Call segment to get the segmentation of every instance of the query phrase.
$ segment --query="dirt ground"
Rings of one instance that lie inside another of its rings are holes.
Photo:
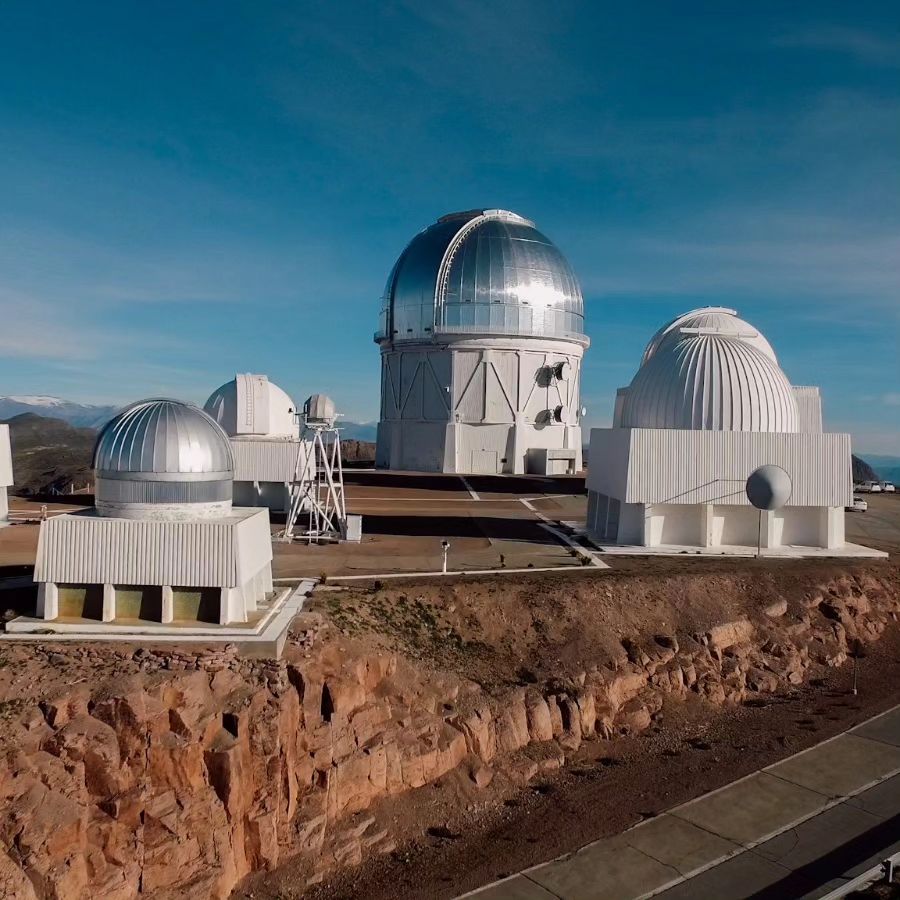
[[[368,812],[398,837],[397,848],[314,888],[306,888],[304,873],[289,862],[274,872],[252,878],[233,896],[245,900],[365,898],[369,900],[448,898],[606,836],[822,740],[900,701],[896,686],[900,671],[900,629],[894,624],[859,662],[859,695],[852,696],[852,662],[838,669],[817,666],[810,681],[773,696],[759,696],[736,708],[715,706],[692,694],[683,702],[667,702],[648,730],[638,735],[585,742],[560,770],[522,789],[500,769],[487,791],[476,791],[463,771],[448,774],[436,784],[379,804]],[[627,560],[630,570],[568,576],[564,590],[551,574],[460,579],[451,584],[420,581],[318,592],[312,603],[349,638],[380,642],[438,673],[448,670],[478,683],[482,689],[498,697],[515,685],[560,685],[601,658],[624,658],[625,649],[641,635],[678,633],[683,646],[714,623],[742,617],[783,596],[796,611],[812,586],[834,579],[874,576],[900,582],[900,569],[892,562],[845,564],[819,560],[789,561],[679,560]]]
[[[713,708],[698,698],[668,704],[649,731],[640,735],[586,743],[566,768],[522,791],[502,782],[490,798],[470,799],[465,781],[455,773],[434,786],[386,803],[371,811],[380,820],[391,819],[394,831],[407,837],[392,854],[374,858],[324,884],[305,891],[290,863],[267,875],[252,879],[233,895],[241,900],[284,900],[301,896],[315,900],[411,900],[448,898],[621,831],[639,821],[774,762],[837,733],[899,702],[895,686],[900,675],[900,630],[895,628],[860,662],[859,695],[851,695],[852,667],[833,670],[786,695],[732,709]]]
[[[488,788],[476,790],[465,772],[453,771],[433,785],[379,803],[367,813],[390,823],[397,849],[312,888],[291,862],[249,880],[233,896],[266,900],[308,897],[313,900],[447,898],[584,845],[806,747],[900,701],[900,628],[893,624],[860,662],[860,694],[851,696],[852,663],[837,669],[817,668],[809,682],[735,708],[714,707],[696,695],[664,705],[647,731],[635,736],[585,742],[561,770],[522,788],[500,770]],[[893,560],[859,563],[831,561],[678,557],[614,557],[611,570],[468,577],[444,581],[371,579],[337,590],[331,582],[316,592],[312,605],[349,638],[390,647],[426,670],[454,672],[498,697],[515,685],[547,686],[589,668],[600,658],[616,659],[635,635],[691,635],[765,605],[774,596],[799,594],[821,581],[863,571],[900,581],[900,568]],[[345,548],[276,548],[276,571],[281,577],[337,571],[374,572],[435,569],[432,551],[444,536],[474,569],[496,566],[503,552],[507,566],[550,558],[549,565],[579,565],[541,526],[531,510],[491,480],[469,479],[469,489],[459,479],[371,481],[363,472],[350,489],[351,508],[363,512],[372,527],[367,543],[351,552]],[[847,539],[900,554],[900,496],[872,495],[868,513],[847,515]],[[36,544],[36,526],[18,525],[0,531],[0,575],[5,579],[4,608],[21,603]],[[510,492],[524,492],[553,519],[578,520],[585,501],[574,482],[517,484],[510,480]],[[0,671],[2,701],[49,690],[57,673],[7,672]],[[23,506],[19,518],[36,511]]]

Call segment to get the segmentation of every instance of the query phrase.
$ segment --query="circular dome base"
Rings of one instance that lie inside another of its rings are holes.
[[[126,503],[98,500],[95,505],[97,514],[105,518],[117,518],[158,521],[196,521],[222,518],[231,514],[233,502],[229,499],[214,502],[196,503]]]

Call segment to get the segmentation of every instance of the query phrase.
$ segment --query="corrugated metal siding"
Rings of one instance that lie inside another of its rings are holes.
[[[95,484],[95,496],[97,501],[113,503],[206,503],[232,500],[232,481],[230,477],[226,480],[202,481],[137,481],[118,479],[108,479],[98,475]]]
[[[592,429],[590,433],[590,441],[587,465],[586,487],[590,490],[597,491],[612,497],[623,498],[626,490],[628,469],[629,447],[632,433],[630,429]]]
[[[793,390],[797,401],[799,414],[799,431],[809,433],[819,433],[823,431],[822,409],[820,392],[818,387],[806,386],[794,386]]]
[[[0,487],[10,487],[13,483],[13,479],[11,450],[9,434],[9,425],[0,425]]]
[[[231,440],[235,464],[235,473],[234,477],[236,481],[265,481],[285,483],[293,480],[297,460],[298,450],[303,454],[301,461],[303,471],[308,453],[308,447],[306,443],[298,441]]]
[[[713,432],[666,429],[631,429],[631,448],[629,456],[626,502],[661,503],[717,503],[749,505],[744,490],[746,477],[761,464],[774,464],[786,469],[794,484],[788,506],[844,506],[850,503],[852,488],[850,477],[850,437],[846,434],[801,433],[785,434],[742,432]],[[592,450],[588,466],[602,465],[603,456],[594,459],[592,434]]]
[[[262,510],[244,518],[234,517],[222,522],[168,522],[115,519],[79,514],[54,517],[42,522],[34,578],[40,582],[73,583],[103,583],[233,587],[240,585],[238,553],[239,526],[252,537],[249,548],[241,547],[241,567],[254,565],[262,553],[259,544],[263,530],[268,540],[268,513]]]

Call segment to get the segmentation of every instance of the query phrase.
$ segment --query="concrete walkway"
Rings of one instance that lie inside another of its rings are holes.
[[[466,895],[481,900],[625,900],[653,896],[674,900],[714,897],[724,900],[819,897],[900,847],[900,706],[838,736],[640,824],[619,835],[593,843],[576,852]]]

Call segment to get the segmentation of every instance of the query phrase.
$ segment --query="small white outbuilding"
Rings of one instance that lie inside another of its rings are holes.
[[[653,547],[703,548],[737,546],[773,548],[789,545],[833,549],[844,546],[844,510],[852,497],[850,435],[822,431],[821,399],[817,387],[792,387],[767,339],[730,308],[710,307],[691,311],[671,321],[651,338],[631,384],[617,392],[613,428],[592,429],[589,453],[587,529],[600,542]],[[778,465],[789,474],[791,494],[783,508],[761,513],[751,506],[744,490],[749,474],[764,464]]]
[[[9,429],[7,424],[0,424],[0,528],[8,524],[8,488],[14,484],[13,474]]]
[[[234,379],[222,385],[211,394],[203,408],[223,429],[229,437],[234,458],[234,499],[237,504],[247,506],[264,506],[275,512],[285,512],[289,509],[292,484],[307,477],[311,461],[308,444],[300,439],[298,411],[292,397],[262,374],[237,374]]]

